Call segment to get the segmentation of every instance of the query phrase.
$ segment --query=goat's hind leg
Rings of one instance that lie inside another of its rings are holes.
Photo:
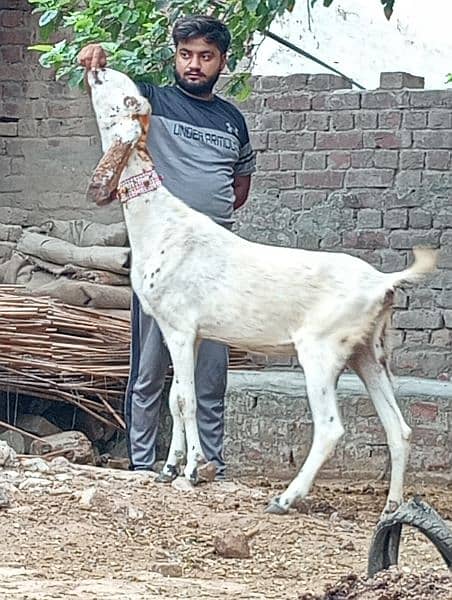
[[[391,459],[391,474],[389,491],[384,513],[390,513],[396,510],[403,500],[403,485],[405,472],[409,454],[411,430],[405,421],[396,401],[384,353],[384,348],[377,331],[374,338],[365,345],[358,348],[349,363],[363,381],[373,402],[386,433]]]
[[[310,343],[305,339],[303,344],[297,347],[299,359],[304,371],[308,396],[313,419],[314,431],[312,445],[308,456],[300,471],[287,488],[280,496],[273,499],[267,508],[267,512],[278,514],[285,514],[296,499],[305,497],[309,492],[315,477],[322,465],[334,450],[338,441],[343,434],[344,430],[338,409],[335,390],[337,379],[344,365],[339,353],[334,353],[334,348],[326,344],[320,348],[318,341],[314,340]]]

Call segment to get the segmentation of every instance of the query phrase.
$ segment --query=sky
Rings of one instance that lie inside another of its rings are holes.
[[[443,89],[447,87],[446,76],[452,69],[452,1],[442,0],[396,0],[394,12],[390,21],[385,18],[380,0],[335,0],[329,8],[323,7],[321,0],[311,9],[311,19],[309,24],[307,5],[308,0],[297,0],[293,14],[273,23],[270,30],[328,63],[370,90],[378,87],[380,73],[384,71],[404,71],[424,77],[426,89]],[[329,71],[268,39],[261,45],[253,73],[263,75],[285,75],[293,73],[320,73]]]

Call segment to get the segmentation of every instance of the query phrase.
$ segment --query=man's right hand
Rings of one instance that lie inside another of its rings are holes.
[[[78,56],[78,63],[83,66],[87,70],[96,70],[105,67],[107,63],[107,56],[104,50],[101,45],[96,43],[86,45],[79,53]]]

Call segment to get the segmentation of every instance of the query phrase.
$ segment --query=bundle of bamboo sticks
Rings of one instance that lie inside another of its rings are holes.
[[[124,428],[122,405],[129,369],[130,319],[94,310],[65,304],[51,297],[38,297],[26,295],[20,286],[0,285],[0,390],[40,397],[57,402],[67,402],[87,412],[94,418],[120,429]],[[253,366],[245,353],[231,348],[230,368],[249,368]]]

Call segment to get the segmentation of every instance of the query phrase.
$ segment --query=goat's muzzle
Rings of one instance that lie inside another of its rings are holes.
[[[120,140],[116,140],[103,156],[97,166],[89,182],[86,194],[88,200],[93,201],[99,206],[103,206],[109,204],[113,199],[114,193],[118,186],[121,174],[126,164],[133,147],[132,142],[123,142]]]

